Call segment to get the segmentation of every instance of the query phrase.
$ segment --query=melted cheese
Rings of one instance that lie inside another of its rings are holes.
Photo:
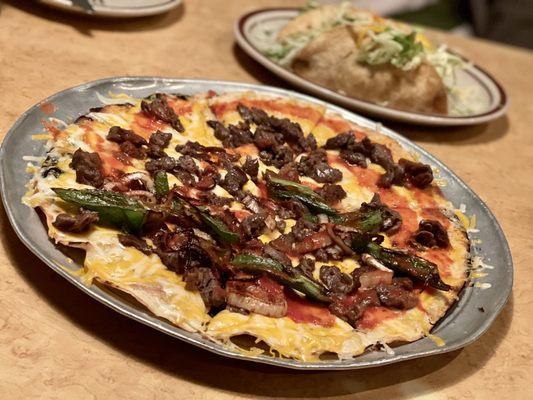
[[[148,256],[133,248],[123,246],[118,242],[116,231],[99,227],[90,232],[85,238],[89,244],[87,248],[84,266],[85,272],[81,277],[88,285],[95,279],[111,285],[131,294],[144,304],[156,314],[169,320],[173,323],[192,331],[202,330],[210,318],[199,293],[191,291],[185,289],[185,284],[180,276],[169,270],[162,264],[158,256],[153,254]]]
[[[360,333],[344,322],[337,319],[334,326],[328,328],[312,324],[304,323],[297,323],[286,317],[282,318],[272,318],[256,314],[245,315],[222,311],[214,317],[208,325],[207,334],[225,342],[229,344],[229,339],[237,335],[248,334],[254,336],[263,341],[282,356],[300,359],[304,361],[317,361],[323,352],[337,353],[340,358],[350,358],[363,352],[366,347],[371,344],[365,335]]]

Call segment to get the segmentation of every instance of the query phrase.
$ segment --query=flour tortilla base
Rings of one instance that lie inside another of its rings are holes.
[[[382,343],[417,340],[427,334],[431,328],[446,312],[455,300],[466,279],[468,264],[468,242],[462,228],[454,222],[449,225],[448,232],[454,252],[448,278],[443,279],[454,287],[451,292],[441,292],[430,289],[421,292],[421,307],[405,311],[397,311],[392,318],[385,319],[369,329],[356,330],[336,317],[334,327],[325,327],[307,323],[297,323],[288,317],[272,318],[255,314],[243,315],[225,310],[213,317],[209,316],[199,293],[186,290],[182,279],[164,266],[156,255],[148,256],[130,247],[126,248],[119,243],[114,229],[96,226],[83,234],[73,234],[57,231],[51,224],[57,214],[64,210],[66,204],[51,196],[45,194],[50,187],[81,187],[75,181],[75,174],[67,168],[68,160],[62,164],[66,172],[56,179],[40,179],[37,173],[25,201],[28,205],[41,208],[47,218],[49,234],[56,242],[86,250],[83,279],[89,284],[94,279],[127,293],[149,309],[152,313],[187,331],[196,332],[209,339],[235,349],[236,345],[231,342],[231,338],[245,334],[253,336],[267,344],[275,354],[304,361],[316,361],[323,353],[335,353],[341,358],[348,358],[358,355],[370,346]],[[391,138],[344,121],[353,128],[370,135],[371,139],[389,145],[396,161],[401,157],[413,159],[412,155]],[[315,133],[319,144],[336,133],[324,125],[340,116],[323,110],[322,115],[308,131]],[[368,201],[372,191],[362,188],[356,202]],[[250,93],[231,94],[232,100],[249,100]],[[451,212],[453,207],[440,195],[436,202]],[[69,147],[65,140],[62,157],[68,159],[73,147]],[[283,102],[287,100],[264,96],[259,96],[264,100]],[[99,121],[98,129],[105,131],[109,126]],[[356,268],[358,263],[352,260],[345,268]],[[356,177],[351,181],[346,176],[349,185],[356,185]],[[78,132],[71,125],[67,132]],[[120,113],[120,107],[114,107],[113,112]],[[211,137],[209,143],[216,143],[217,139]],[[128,108],[127,113],[135,112],[135,105],[133,109]],[[202,134],[209,135],[210,130],[205,129]]]

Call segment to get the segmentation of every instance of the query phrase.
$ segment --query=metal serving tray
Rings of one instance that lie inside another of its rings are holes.
[[[513,269],[510,251],[502,230],[491,212],[478,196],[445,165],[406,138],[386,128],[380,128],[383,133],[395,139],[405,147],[419,153],[422,161],[438,168],[442,177],[449,182],[442,190],[457,208],[461,204],[466,205],[467,213],[476,215],[478,232],[470,236],[481,241],[472,248],[472,256],[482,256],[484,261],[494,267],[485,277],[479,280],[481,285],[469,286],[464,289],[457,303],[431,332],[444,340],[446,345],[439,347],[429,338],[394,347],[394,354],[377,351],[368,352],[353,359],[313,362],[306,363],[289,359],[274,358],[266,355],[252,357],[223,347],[204,338],[201,334],[187,332],[154,316],[141,307],[95,285],[87,286],[69,271],[74,271],[81,266],[71,262],[48,238],[45,226],[41,223],[37,213],[20,202],[26,190],[25,185],[29,177],[23,155],[44,155],[44,143],[30,139],[32,134],[43,132],[42,120],[52,116],[69,123],[92,108],[102,105],[96,93],[105,95],[109,92],[124,93],[137,97],[143,97],[155,92],[162,92],[191,94],[213,90],[220,93],[233,91],[252,90],[261,93],[292,97],[313,103],[324,104],[330,110],[338,112],[346,119],[368,127],[375,127],[375,122],[343,109],[298,93],[267,86],[220,81],[194,80],[148,77],[115,77],[92,82],[62,91],[42,101],[25,112],[8,132],[0,149],[1,174],[0,189],[6,213],[18,237],[28,248],[52,269],[84,292],[113,309],[131,318],[184,341],[218,354],[238,359],[303,370],[319,370],[352,369],[383,365],[405,360],[453,351],[474,342],[487,330],[504,305],[512,289]],[[51,103],[56,107],[53,115],[45,115],[39,105]]]

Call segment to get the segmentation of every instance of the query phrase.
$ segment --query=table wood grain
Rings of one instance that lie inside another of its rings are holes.
[[[486,334],[467,348],[447,354],[379,368],[354,371],[304,373],[224,359],[180,342],[121,316],[86,296],[54,273],[27,250],[16,237],[2,209],[0,218],[0,399],[223,399],[273,397],[291,398],[426,399],[532,399],[533,350],[530,339],[533,299],[533,242],[531,235],[533,220],[533,52],[483,41],[442,35],[443,39],[494,74],[507,90],[511,103],[507,116],[488,124],[466,128],[434,129],[388,124],[440,158],[474,189],[495,213],[510,243],[515,264],[515,286],[509,302]],[[274,0],[225,1],[185,0],[183,6],[165,15],[133,20],[96,19],[63,13],[37,5],[34,1],[3,1],[0,7],[0,131],[2,137],[19,115],[36,102],[62,89],[99,78],[121,75],[156,75],[185,78],[211,78],[286,86],[236,48],[232,30],[233,21],[243,13],[259,7],[294,4],[288,1]]]

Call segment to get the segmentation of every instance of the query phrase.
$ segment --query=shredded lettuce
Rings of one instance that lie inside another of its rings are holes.
[[[424,50],[422,44],[416,41],[416,32],[412,32],[408,34],[395,31],[390,28],[388,28],[382,32],[378,33],[369,30],[367,34],[367,39],[361,46],[358,59],[361,62],[371,65],[377,65],[389,63],[400,69],[406,70],[413,69],[421,63]]]
[[[268,58],[283,66],[288,66],[296,54],[315,38],[321,34],[337,26],[348,25],[362,26],[372,23],[372,18],[370,18],[368,13],[362,13],[356,16],[350,15],[347,8],[351,7],[350,2],[343,1],[340,5],[336,17],[321,24],[318,28],[295,34],[281,42],[272,42],[260,49]],[[302,10],[303,13],[317,7],[317,5],[313,5],[314,2],[310,1]]]
[[[319,4],[317,0],[308,0],[305,5],[301,8],[301,11],[302,13],[308,11],[318,8]]]

